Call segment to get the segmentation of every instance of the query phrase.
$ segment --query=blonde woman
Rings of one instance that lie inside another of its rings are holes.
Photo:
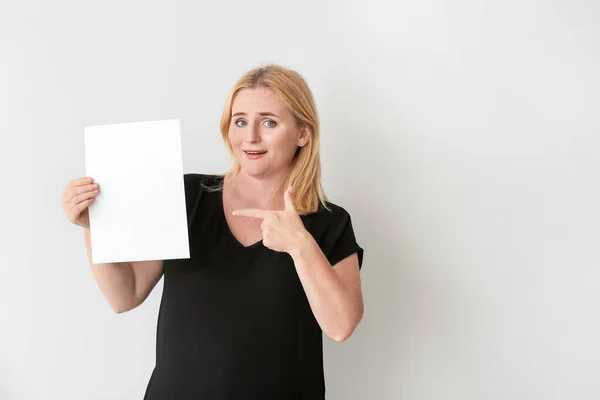
[[[88,210],[100,188],[86,177],[72,181],[63,193],[63,208],[70,221],[82,227],[93,273],[102,292],[115,312],[124,312],[141,305],[164,273],[164,283],[157,330],[156,364],[145,394],[145,400],[230,399],[258,400],[325,399],[323,368],[322,333],[340,343],[351,335],[364,314],[359,270],[362,264],[363,249],[357,244],[349,215],[343,208],[328,201],[322,188],[319,152],[319,124],[313,96],[305,80],[296,72],[274,64],[250,70],[240,78],[228,95],[221,121],[221,133],[234,165],[225,175],[188,174],[184,176],[190,247],[190,259],[102,264],[91,264]]]

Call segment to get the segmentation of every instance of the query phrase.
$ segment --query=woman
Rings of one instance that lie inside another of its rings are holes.
[[[157,330],[156,364],[146,391],[145,399],[261,399],[325,399],[323,368],[322,332],[339,343],[349,337],[362,318],[363,306],[359,271],[364,250],[356,243],[349,214],[342,208],[327,201],[320,182],[319,125],[313,95],[299,73],[274,65],[250,70],[239,79],[228,95],[221,121],[221,133],[233,160],[233,168],[224,175],[185,174],[184,178],[190,246],[190,259],[102,264],[92,264],[89,228],[88,207],[99,193],[98,185],[84,178],[71,181],[63,195],[63,208],[70,221],[84,228],[84,236],[93,273],[102,292],[115,312],[127,311],[141,305],[164,273],[164,283]]]

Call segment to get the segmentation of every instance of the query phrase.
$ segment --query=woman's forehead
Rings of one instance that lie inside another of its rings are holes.
[[[273,91],[267,88],[262,87],[258,88],[245,88],[240,90],[236,95],[233,101],[232,108],[232,113],[243,112],[249,113],[270,112],[277,113],[277,111],[282,112],[287,108],[284,102],[279,99]]]

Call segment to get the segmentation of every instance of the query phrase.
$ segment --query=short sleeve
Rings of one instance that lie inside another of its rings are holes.
[[[324,236],[322,248],[331,265],[333,266],[352,254],[357,253],[359,266],[359,270],[362,266],[364,251],[357,242],[353,228],[350,214],[341,207],[334,206],[332,211],[330,223],[329,223]]]

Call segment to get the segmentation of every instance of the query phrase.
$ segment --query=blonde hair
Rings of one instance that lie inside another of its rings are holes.
[[[232,106],[235,96],[241,89],[263,87],[267,88],[273,91],[277,97],[287,105],[295,118],[298,127],[306,127],[310,131],[308,144],[298,148],[285,180],[278,189],[293,186],[293,195],[295,207],[299,214],[304,215],[318,211],[320,205],[327,208],[326,204],[327,198],[321,184],[320,139],[319,121],[314,99],[311,91],[306,82],[300,74],[294,71],[278,65],[270,64],[250,70],[242,75],[230,90],[225,103],[220,124],[222,136],[232,159],[233,166],[225,175],[237,176],[240,170],[240,164],[236,159],[230,142],[228,138],[228,133],[232,117]]]

